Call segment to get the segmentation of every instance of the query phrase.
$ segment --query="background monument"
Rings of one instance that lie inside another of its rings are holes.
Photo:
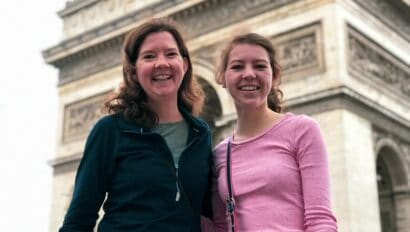
[[[215,62],[225,41],[237,31],[248,30],[268,36],[276,45],[283,72],[281,85],[286,97],[287,110],[310,115],[320,123],[328,150],[331,181],[332,204],[341,232],[410,231],[410,35],[410,8],[408,0],[172,0],[67,0],[65,8],[58,13],[64,24],[64,38],[60,43],[42,52],[45,61],[59,69],[59,137],[55,158],[50,161],[54,171],[52,208],[50,231],[57,231],[70,202],[75,172],[81,157],[85,138],[93,124],[101,116],[99,110],[105,94],[116,89],[122,77],[120,49],[124,36],[127,31],[151,17],[170,17],[182,24],[193,59],[194,70],[207,95],[204,117],[213,128],[214,143],[228,135],[235,121],[233,102],[224,90],[214,83]]]

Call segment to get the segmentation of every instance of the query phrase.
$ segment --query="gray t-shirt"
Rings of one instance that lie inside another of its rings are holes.
[[[173,156],[175,167],[178,168],[179,161],[182,153],[186,147],[188,136],[188,131],[189,127],[188,123],[184,120],[172,123],[161,123],[152,129],[152,131],[161,135],[165,140]]]

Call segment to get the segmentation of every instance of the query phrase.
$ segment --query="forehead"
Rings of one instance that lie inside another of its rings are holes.
[[[241,44],[237,44],[233,45],[231,50],[229,54],[229,61],[238,60],[249,60],[247,59],[256,60],[264,60],[269,61],[269,56],[266,50],[261,46],[252,44],[240,43]]]
[[[154,32],[147,35],[144,40],[142,44],[141,43],[140,52],[142,52],[148,50],[167,49],[171,49],[173,48],[178,49],[178,46],[176,41],[174,37],[170,32],[166,31],[162,31],[158,32]]]

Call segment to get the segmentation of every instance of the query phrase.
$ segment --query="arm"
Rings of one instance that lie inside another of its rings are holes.
[[[108,130],[106,125],[100,121],[99,121],[90,133],[85,146],[83,157],[78,168],[75,183],[72,200],[65,216],[63,224],[59,231],[61,232],[84,231],[92,231],[98,218],[98,212],[105,198],[107,188],[108,170],[109,161],[107,159],[109,139],[109,133],[113,133]]]
[[[224,232],[228,231],[227,223],[226,218],[227,220],[226,210],[226,206],[224,202],[220,197],[218,189],[217,175],[215,170],[213,173],[212,190],[212,197],[213,223],[216,231]],[[226,176],[224,176],[220,178],[224,178]]]
[[[302,188],[305,210],[305,227],[307,232],[322,232],[337,231],[336,220],[331,211],[330,199],[329,180],[327,154],[318,123],[310,118],[302,117],[299,121],[295,131],[296,152],[300,170],[302,183]]]

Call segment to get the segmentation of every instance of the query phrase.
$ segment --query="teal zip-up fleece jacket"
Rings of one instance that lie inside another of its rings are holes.
[[[141,231],[164,231],[193,232],[200,231],[200,215],[211,216],[210,188],[211,174],[211,136],[209,128],[205,122],[192,116],[185,111],[180,110],[190,127],[187,145],[181,156],[177,174],[171,153],[164,139],[159,135],[143,129],[134,123],[127,121],[121,116],[117,114],[104,117],[97,122],[88,136],[83,156],[77,172],[72,200],[59,232],[86,231],[93,231],[102,203],[105,214],[98,226],[98,231],[104,232]],[[176,200],[177,191],[180,191],[180,199]]]

